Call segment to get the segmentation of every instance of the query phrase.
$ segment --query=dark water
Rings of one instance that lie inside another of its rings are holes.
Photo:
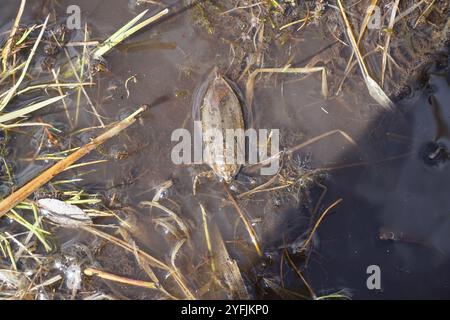
[[[431,74],[426,88],[415,92],[411,97],[398,103],[399,113],[393,116],[389,115],[378,118],[367,132],[367,144],[362,151],[370,161],[410,153],[406,158],[334,172],[330,193],[344,197],[344,203],[337,213],[330,216],[322,226],[316,267],[309,266],[310,276],[324,288],[331,282],[338,286],[353,288],[356,297],[365,298],[443,298],[449,296],[449,245],[447,237],[449,225],[449,200],[448,196],[449,168],[445,161],[430,161],[429,156],[436,143],[448,150],[448,131],[440,129],[448,126],[449,110],[448,72]],[[365,268],[372,264],[379,265],[383,275],[381,292],[369,292],[365,286]],[[386,228],[398,234],[410,235],[408,241],[379,241],[380,228]],[[436,103],[430,104],[433,96]],[[397,133],[401,139],[395,139]]]
[[[279,128],[285,146],[289,147],[329,131],[342,129],[356,141],[357,148],[337,133],[300,150],[296,156],[311,168],[330,168],[323,183],[328,188],[318,207],[320,213],[340,197],[344,200],[323,222],[314,238],[313,249],[304,273],[318,296],[345,288],[355,299],[402,298],[450,298],[450,203],[449,130],[450,122],[448,70],[431,65],[423,83],[411,83],[411,94],[397,103],[396,111],[384,111],[357,84],[338,97],[323,98],[320,93],[320,77],[315,75],[301,81],[293,76],[280,76],[256,86],[254,105],[254,127],[259,128]],[[173,165],[169,156],[174,143],[169,139],[174,128],[191,127],[192,93],[211,68],[217,65],[225,68],[231,63],[230,50],[227,45],[193,26],[190,12],[184,12],[140,33],[106,57],[110,72],[101,76],[94,99],[101,114],[111,120],[116,120],[142,103],[154,105],[140,124],[104,147],[108,150],[126,150],[129,155],[124,159],[99,165],[95,174],[88,175],[78,187],[110,197],[114,192],[126,206],[139,210],[136,236],[142,248],[161,256],[167,253],[167,245],[157,243],[150,217],[134,204],[153,198],[155,187],[171,178],[175,184],[170,194],[180,205],[183,217],[192,222],[194,238],[202,236],[197,199],[193,198],[191,189],[193,176],[207,168]],[[245,210],[263,221],[257,225],[265,251],[275,256],[279,247],[300,237],[306,232],[306,202],[317,203],[321,190],[314,186],[310,199],[302,198],[299,204],[292,201],[276,206],[271,196],[263,196],[245,203]],[[118,0],[108,1],[77,1],[82,10],[82,20],[89,24],[94,39],[104,39],[143,9],[130,6],[128,1]],[[223,206],[210,196],[221,196],[220,184],[202,188],[200,198],[209,203],[215,221],[229,241],[232,237],[236,214],[230,206]],[[333,42],[333,37],[322,39],[314,28],[308,28],[302,36],[306,39],[290,48],[295,54],[294,61],[302,61]],[[274,275],[279,271],[277,266],[261,267],[260,261],[230,248],[242,262],[250,285],[258,287],[255,273]],[[1,31],[10,28],[9,20],[15,16],[16,1],[3,1],[0,13]],[[381,268],[381,290],[368,290],[366,268],[375,264]],[[47,1],[35,1],[25,12],[24,21],[39,21],[45,16],[38,5]],[[18,162],[16,175],[24,181],[39,171],[39,167]],[[20,147],[21,138],[17,137],[14,153],[18,158],[30,153],[30,148]],[[94,125],[93,116],[86,114],[81,117],[79,128]],[[56,10],[62,17],[70,1],[59,1]],[[281,53],[271,58],[273,68],[284,63]],[[129,82],[129,98],[124,87],[125,80],[134,75],[138,83]],[[296,288],[296,279],[292,272],[287,272],[286,281]],[[332,47],[323,53],[323,60],[335,54]],[[48,117],[64,121],[64,114]],[[143,47],[129,45],[147,41]],[[73,39],[82,40],[77,33]],[[102,158],[97,154],[90,159]]]

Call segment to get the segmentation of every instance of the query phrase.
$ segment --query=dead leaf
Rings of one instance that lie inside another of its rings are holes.
[[[89,224],[92,224],[92,220],[83,210],[78,207],[74,205],[68,204],[62,201],[56,199],[46,198],[37,201],[41,214],[51,221],[57,224],[65,226],[76,227]]]

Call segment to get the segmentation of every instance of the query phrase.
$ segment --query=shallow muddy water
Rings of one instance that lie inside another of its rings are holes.
[[[282,148],[289,148],[332,130],[341,130],[353,139],[356,146],[341,134],[332,134],[298,151],[292,161],[300,171],[323,169],[314,183],[302,190],[295,199],[293,192],[262,193],[241,202],[259,235],[265,256],[261,259],[254,253],[234,208],[227,202],[221,185],[213,180],[202,180],[197,198],[191,194],[194,175],[209,169],[202,165],[174,165],[170,157],[175,143],[171,141],[171,133],[178,128],[192,129],[192,94],[215,65],[226,72],[234,61],[229,45],[194,24],[191,11],[187,10],[147,28],[120,45],[107,56],[108,69],[90,92],[95,105],[108,122],[120,119],[142,104],[149,104],[151,108],[137,124],[90,156],[89,160],[108,159],[108,163],[94,164],[96,171],[83,177],[76,187],[92,193],[99,193],[106,202],[114,196],[121,210],[131,216],[135,230],[134,237],[140,248],[164,259],[169,257],[170,241],[163,241],[168,236],[151,222],[154,215],[138,204],[152,199],[158,186],[170,179],[174,183],[165,196],[179,204],[179,214],[188,221],[192,236],[190,248],[199,254],[181,261],[197,265],[207,253],[204,245],[195,242],[203,236],[199,201],[205,204],[213,222],[218,225],[231,256],[238,261],[251,296],[255,298],[280,298],[264,286],[264,278],[280,280],[280,273],[288,290],[305,293],[304,287],[293,271],[286,267],[280,271],[280,256],[284,246],[292,249],[303,239],[320,213],[339,198],[344,199],[321,223],[313,239],[312,251],[308,256],[306,267],[302,256],[291,255],[318,296],[345,289],[354,299],[413,298],[450,298],[450,197],[450,168],[449,163],[450,137],[450,97],[448,68],[431,64],[423,81],[410,83],[411,94],[396,102],[396,111],[387,111],[375,103],[356,79],[351,80],[342,94],[327,99],[321,96],[321,74],[314,74],[304,79],[294,75],[276,75],[256,82],[253,104],[253,127],[280,129]],[[91,29],[91,39],[105,39],[146,7],[129,5],[133,1],[115,0],[76,1],[82,10],[82,21]],[[303,66],[318,52],[324,62],[340,53],[335,47],[336,40],[312,26],[302,30],[301,39],[290,46],[288,51],[274,47],[266,64],[270,67],[284,66],[288,54],[294,63]],[[38,173],[46,165],[26,162],[35,149],[27,137],[14,134],[12,141],[16,180],[20,185]],[[142,271],[122,261],[134,256],[106,251],[98,259],[105,269],[132,277],[143,277]],[[1,0],[0,31],[8,30],[16,13],[16,1]],[[22,20],[28,23],[42,21],[47,13],[42,5],[50,1],[32,1]],[[365,282],[369,276],[366,271],[370,265],[378,265],[381,271],[381,290],[369,290]],[[140,298],[154,298],[144,290],[110,285],[115,294]],[[44,120],[58,123],[69,132],[63,112],[41,113]],[[97,125],[92,114],[83,111],[76,129]],[[239,191],[253,188],[246,174],[239,174],[234,186]],[[55,9],[60,20],[64,22],[65,10],[73,1],[57,1]],[[74,137],[70,145],[79,145],[93,136],[87,134]],[[75,235],[82,243],[84,238],[72,231],[57,237],[67,242]],[[63,175],[69,177],[86,170],[81,167]],[[71,34],[72,41],[82,41],[82,33]],[[246,82],[232,79],[243,91]],[[118,160],[112,156],[119,151],[126,155]],[[201,277],[191,270],[193,279]],[[169,6],[177,1],[163,1]],[[148,6],[156,13],[157,6]]]

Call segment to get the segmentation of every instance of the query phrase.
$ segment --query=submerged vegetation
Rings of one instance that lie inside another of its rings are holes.
[[[80,189],[80,183],[110,161],[120,161],[128,156],[127,152],[105,150],[102,144],[119,136],[131,143],[134,137],[123,130],[134,124],[133,134],[139,134],[139,124],[155,120],[138,118],[149,108],[136,106],[127,115],[110,119],[102,108],[99,85],[102,77],[115,67],[108,64],[108,54],[133,35],[151,29],[155,23],[178,14],[188,15],[200,36],[220,39],[224,49],[230,52],[229,59],[216,61],[225,74],[245,91],[245,106],[253,109],[256,86],[272,85],[282,77],[302,80],[308,77],[317,77],[321,96],[330,99],[345,93],[348,82],[371,95],[374,105],[393,110],[394,102],[404,95],[412,78],[419,77],[423,68],[440,53],[448,42],[448,1],[428,0],[313,1],[271,0],[186,1],[187,11],[175,6],[166,8],[160,3],[138,1],[140,6],[149,7],[104,41],[91,40],[88,24],[78,31],[68,30],[58,16],[49,15],[41,23],[29,24],[22,19],[28,2],[22,0],[16,17],[9,31],[1,35],[0,110],[0,299],[114,299],[127,298],[192,299],[213,298],[248,299],[259,297],[290,299],[348,299],[349,291],[337,289],[333,292],[316,292],[304,274],[313,245],[313,238],[321,223],[343,200],[337,199],[331,203],[321,203],[327,191],[326,182],[329,168],[316,168],[297,154],[301,149],[332,136],[339,136],[343,144],[358,145],[349,134],[340,130],[333,130],[307,140],[285,141],[282,152],[272,156],[283,160],[279,173],[270,177],[252,176],[253,170],[265,164],[250,165],[242,169],[243,178],[206,195],[206,190],[217,186],[217,181],[200,183],[198,195],[183,199],[177,191],[177,178],[170,179],[151,189],[152,197],[134,204],[123,203],[116,191]],[[267,215],[247,211],[246,204],[252,201],[270,206],[269,211],[283,206],[298,208],[307,221],[295,238],[280,236],[281,246],[267,245],[262,235]],[[303,40],[303,32],[311,27],[320,29],[324,38],[334,40],[327,47],[303,61],[296,61],[292,48]],[[17,159],[13,149],[20,144],[25,150],[26,158]],[[127,95],[135,76],[120,80]],[[380,8],[379,27],[373,28],[375,8]],[[188,213],[183,204],[194,201],[196,210]],[[295,275],[296,284],[285,284],[286,275]],[[16,176],[17,166],[26,174]]]

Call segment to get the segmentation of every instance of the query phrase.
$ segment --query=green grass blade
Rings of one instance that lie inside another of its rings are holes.
[[[0,116],[0,123],[2,123],[13,120],[17,118],[25,115],[47,106],[51,104],[61,100],[67,96],[68,95],[63,95],[65,96],[60,96],[48,99],[40,102],[20,109]]]
[[[102,56],[111,49],[113,45],[112,45],[119,36],[128,30],[142,18],[148,11],[148,9],[147,9],[134,18],[117,31],[101,44],[93,53],[94,60],[95,59],[97,59]]]
[[[137,25],[133,27],[132,26],[147,12],[145,11],[132,20],[114,34],[99,47],[94,51],[93,56],[94,59],[97,59],[109,52],[110,50],[118,44],[123,41],[130,36],[151,23],[159,19],[170,11],[166,8],[153,16],[145,20]]]
[[[44,235],[49,235],[50,233],[44,230],[37,226],[35,226],[30,223],[18,214],[15,210],[11,209],[9,215],[8,213],[8,217],[21,225],[27,229],[35,235],[40,241],[44,246],[47,251],[47,252],[51,250],[51,247],[47,242]]]
[[[49,15],[48,15],[42,27],[38,37],[36,40],[24,67],[20,76],[18,80],[15,85],[8,90],[8,94],[1,100],[0,105],[0,111],[3,110],[10,101],[14,96],[17,90],[21,84],[24,79],[26,75],[32,59],[42,38],[47,25],[49,19]]]
[[[32,26],[32,27],[27,29],[23,34],[21,38],[17,41],[15,45],[17,46],[22,44],[27,39],[29,35],[36,27],[37,26]]]

